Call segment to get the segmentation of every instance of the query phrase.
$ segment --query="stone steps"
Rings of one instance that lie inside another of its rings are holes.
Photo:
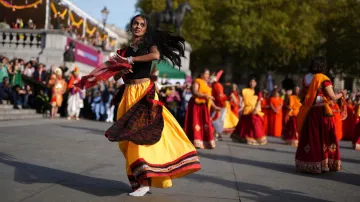
[[[1,104],[0,107],[0,120],[10,120],[29,119],[36,119],[43,118],[43,114],[38,114],[37,115],[36,110],[30,109],[14,109],[12,104]]]

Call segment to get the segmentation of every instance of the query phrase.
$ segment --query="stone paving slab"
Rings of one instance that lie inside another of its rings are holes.
[[[352,150],[349,142],[340,142],[344,170],[340,172],[320,175],[312,175],[297,173],[294,168],[294,156],[296,149],[286,145],[278,138],[269,138],[269,145],[257,147],[234,143],[227,138],[222,142],[218,142],[215,150],[199,150],[202,167],[201,171],[173,181],[173,187],[168,189],[152,189],[152,194],[141,198],[134,198],[127,195],[131,190],[128,183],[124,168],[126,164],[116,144],[108,141],[103,134],[110,124],[91,121],[46,120],[37,122],[20,121],[6,124],[0,122],[0,201],[24,201],[28,202],[69,201],[123,201],[127,202],[148,201],[160,202],[215,201],[224,202],[247,201],[359,201],[360,195],[360,152]]]

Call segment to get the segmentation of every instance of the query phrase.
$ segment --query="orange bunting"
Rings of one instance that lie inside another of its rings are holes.
[[[0,4],[7,8],[11,8],[13,10],[11,11],[16,11],[17,9],[20,10],[31,8],[37,8],[39,3],[40,5],[42,2],[42,0],[39,0],[31,4],[23,5],[13,5],[13,4],[8,2],[5,0],[0,0]]]
[[[56,8],[54,3],[51,3],[51,7],[50,5],[52,12],[53,10],[54,16],[55,19],[57,16],[60,16],[63,20],[66,14],[67,14],[68,10],[67,8],[65,9],[64,10],[62,13],[58,12]]]
[[[77,27],[78,28],[79,28],[81,24],[82,24],[84,20],[82,19],[80,19],[80,20],[76,22],[72,13],[72,12],[69,13],[71,22],[72,25]]]
[[[90,35],[91,37],[93,35],[97,28],[95,27],[94,27],[90,30],[88,26],[88,23],[86,23],[86,33]]]

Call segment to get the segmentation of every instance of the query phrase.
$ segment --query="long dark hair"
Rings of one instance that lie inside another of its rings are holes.
[[[247,82],[249,89],[251,87],[250,84],[251,81],[253,80],[257,83],[254,89],[255,93],[255,95],[258,95],[260,92],[260,88],[257,86],[259,86],[257,82],[257,80],[255,76],[251,76],[248,81],[248,84]]]
[[[202,75],[206,73],[205,72],[209,71],[209,72],[211,71],[207,68],[202,68],[200,72],[198,77],[196,78],[201,78]]]
[[[150,19],[146,16],[142,14],[138,14],[131,19],[130,24],[130,29],[132,29],[132,25],[136,17],[140,17],[144,20],[147,26],[146,32],[143,37],[142,43],[139,45],[139,49],[144,49],[142,50],[148,51],[151,46],[156,45],[160,53],[160,60],[165,60],[166,58],[170,60],[174,66],[181,67],[181,57],[185,57],[185,40],[183,37],[174,35],[167,31],[157,30],[153,29],[151,25]]]
[[[309,68],[309,72],[313,74],[321,73],[326,74],[328,70],[327,62],[325,57],[319,56],[317,57],[312,58],[310,64]]]

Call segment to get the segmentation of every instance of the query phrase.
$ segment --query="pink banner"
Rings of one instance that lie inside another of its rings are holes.
[[[103,58],[102,53],[95,49],[79,42],[69,37],[68,37],[67,41],[67,45],[69,45],[71,41],[73,41],[75,45],[75,60],[76,62],[80,62],[87,65],[95,67],[99,67],[97,66],[102,63],[101,58]]]

